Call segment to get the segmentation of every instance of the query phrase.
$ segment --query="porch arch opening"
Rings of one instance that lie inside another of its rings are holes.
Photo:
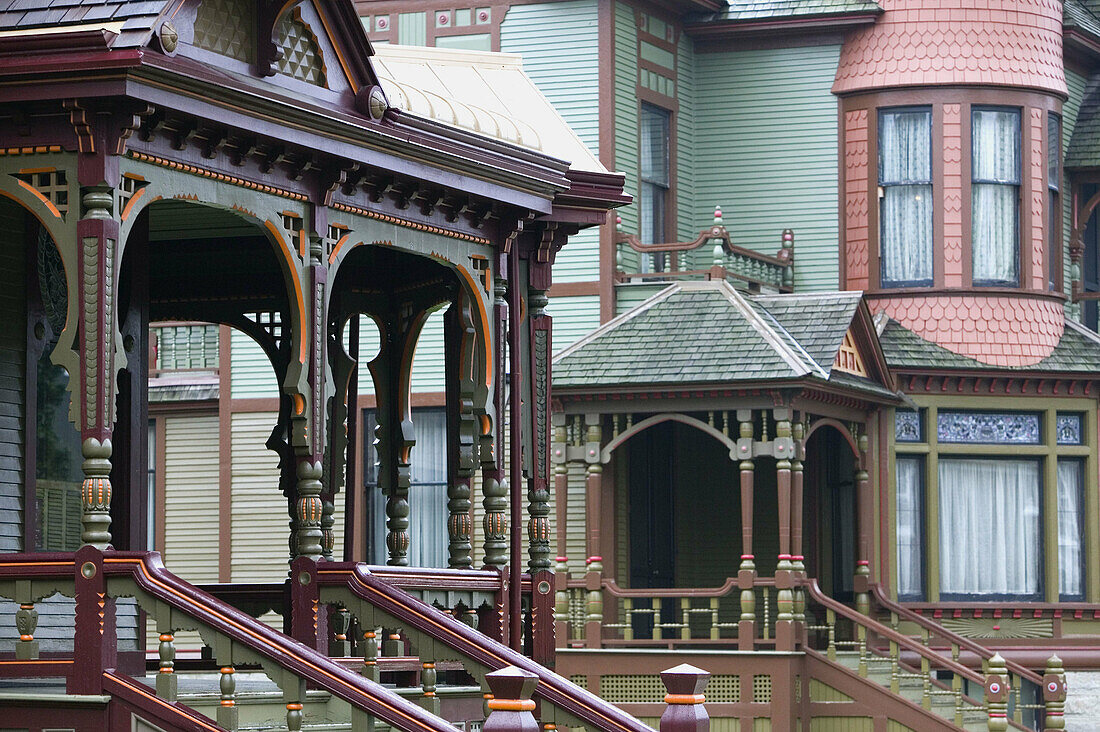
[[[853,581],[857,558],[857,503],[855,476],[857,457],[853,440],[841,423],[823,420],[810,428],[805,445],[805,467],[803,513],[805,567],[809,576],[817,578],[823,591],[835,598],[845,602],[853,601]]]

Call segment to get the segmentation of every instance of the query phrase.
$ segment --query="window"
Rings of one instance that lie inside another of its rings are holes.
[[[975,108],[972,113],[972,221],[972,278],[975,285],[1017,285],[1019,281],[1019,250],[1020,114],[1018,110]]]
[[[1061,158],[1062,143],[1061,132],[1061,116],[1051,113],[1047,120],[1047,172],[1048,194],[1048,243],[1049,289],[1054,292],[1057,282],[1056,273],[1061,264],[1061,256],[1062,243],[1061,230],[1062,208],[1060,198]]]
[[[883,286],[929,285],[933,282],[932,212],[931,113],[929,109],[883,110],[879,115],[879,176],[881,277]]]
[[[640,237],[643,243],[660,243],[666,241],[666,215],[668,191],[670,186],[669,153],[670,115],[668,111],[648,104],[641,104],[640,163]],[[643,256],[641,271],[648,271],[650,263],[647,256]],[[663,262],[654,262],[654,266],[659,272],[663,267]]]
[[[448,567],[448,533],[446,433],[446,415],[444,409],[417,409],[412,414],[416,443],[411,452],[411,483],[409,493],[409,527],[410,545],[408,551],[409,566]],[[368,511],[368,562],[376,564],[385,564],[387,560],[386,496],[382,494],[378,481],[377,457],[372,439],[365,439],[364,470]],[[375,413],[368,409],[363,420],[364,435],[372,438],[378,425]]]
[[[934,400],[925,400],[917,410],[896,409],[894,427],[894,499],[896,582],[898,599],[909,601],[1081,600],[1085,599],[1086,549],[1085,497],[1096,488],[1089,435],[1095,434],[1095,418],[1090,412],[1069,411],[1081,404],[1065,398],[1038,412],[980,408],[994,402],[977,398],[952,398],[950,409],[939,408]]]

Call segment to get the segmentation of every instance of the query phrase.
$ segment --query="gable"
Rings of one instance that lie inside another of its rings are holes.
[[[868,378],[867,369],[857,347],[851,329],[845,335],[832,365],[833,369],[861,377]]]

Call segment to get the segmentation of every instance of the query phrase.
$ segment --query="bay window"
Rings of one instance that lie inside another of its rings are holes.
[[[1084,600],[1088,545],[1084,519],[1095,483],[1086,478],[1094,471],[1086,437],[1096,427],[1090,414],[1079,411],[1057,411],[1057,405],[1035,411],[938,408],[933,402],[923,409],[895,411],[893,483],[897,598],[909,601]]]
[[[1021,176],[1020,145],[1020,113],[1018,109],[974,108],[972,112],[972,184],[971,188],[972,264],[972,280],[975,285],[1019,285],[1019,192]]]
[[[883,286],[931,285],[933,278],[931,109],[926,108],[879,111],[879,166],[881,278]]]

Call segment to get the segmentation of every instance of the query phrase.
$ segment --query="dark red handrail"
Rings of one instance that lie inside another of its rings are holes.
[[[476,663],[495,671],[511,665],[537,675],[539,681],[533,696],[560,709],[582,721],[589,728],[606,732],[653,732],[651,728],[588,691],[572,683],[519,653],[493,640],[395,587],[387,581],[373,575],[362,564],[325,562],[317,565],[317,580],[320,587],[348,588],[355,596],[404,623],[410,629],[424,634]]]

